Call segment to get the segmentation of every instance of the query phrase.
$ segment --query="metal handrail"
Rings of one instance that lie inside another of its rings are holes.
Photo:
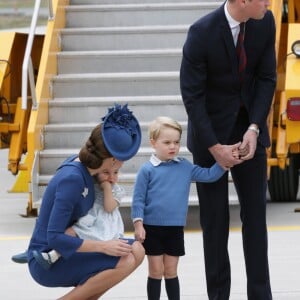
[[[48,0],[48,4],[49,14],[49,20],[53,20],[54,19],[53,6],[52,0]]]
[[[37,102],[33,67],[31,57],[32,48],[34,39],[37,22],[38,19],[41,0],[36,0],[35,3],[29,34],[26,46],[23,63],[22,68],[22,109],[27,111],[27,105],[28,99],[27,95],[28,77],[29,75],[29,81],[32,99],[32,109],[35,110],[37,109]],[[53,20],[54,18],[52,0],[48,0],[49,16],[49,20]]]

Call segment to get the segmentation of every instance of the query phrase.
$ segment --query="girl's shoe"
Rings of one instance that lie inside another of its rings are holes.
[[[13,262],[18,263],[23,264],[28,263],[28,254],[26,250],[25,252],[14,255],[11,257],[12,261],[15,261]]]
[[[40,265],[41,266],[46,270],[49,270],[52,265],[51,259],[48,253],[46,254],[48,254],[48,258],[46,260],[44,257],[41,253],[35,250],[33,251],[33,255],[35,259]]]

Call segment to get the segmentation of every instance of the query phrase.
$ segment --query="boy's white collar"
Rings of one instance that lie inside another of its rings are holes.
[[[161,164],[162,163],[163,163],[167,161],[162,161],[153,153],[150,158],[150,161],[153,166],[157,166]],[[178,157],[174,157],[172,160],[176,162],[179,162],[180,160]]]

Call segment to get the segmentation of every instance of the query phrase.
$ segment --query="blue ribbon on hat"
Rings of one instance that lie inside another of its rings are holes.
[[[113,107],[108,109],[108,114],[102,118],[102,121],[104,121],[104,127],[106,128],[113,127],[119,129],[124,129],[128,134],[132,136],[137,133],[136,119],[135,118],[132,113],[128,108],[128,104],[125,104],[123,107],[119,104],[115,104],[115,106]]]

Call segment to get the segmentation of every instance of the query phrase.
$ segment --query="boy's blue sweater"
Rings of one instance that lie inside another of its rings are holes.
[[[142,219],[144,224],[150,225],[167,226],[185,226],[188,207],[188,201],[191,181],[204,182],[213,182],[218,180],[225,172],[217,163],[210,168],[203,168],[193,164],[189,161],[183,158],[179,158],[166,162],[155,163],[152,156],[149,162],[144,163],[138,172],[134,190],[131,214],[132,219]]]

